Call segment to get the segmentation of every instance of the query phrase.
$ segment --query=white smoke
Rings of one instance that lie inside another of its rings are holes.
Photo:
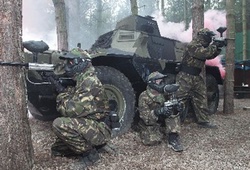
[[[42,40],[48,44],[51,50],[52,49],[57,49],[57,44],[56,29],[55,24],[54,7],[51,0],[23,0],[23,36],[22,34],[23,41],[35,40],[39,41]]]

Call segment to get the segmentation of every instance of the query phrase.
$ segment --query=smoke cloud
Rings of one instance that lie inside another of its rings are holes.
[[[56,28],[55,23],[54,8],[53,4],[51,0],[23,0],[23,37],[22,35],[23,41],[35,40],[39,41],[42,40],[48,44],[51,50],[52,49],[56,49],[57,45]]]
[[[161,13],[157,11],[158,12],[153,13],[153,16],[157,22],[160,30],[161,35],[169,38],[178,40],[184,42],[190,42],[192,39],[192,21],[190,22],[189,27],[186,31],[184,22],[178,23],[170,22],[166,22],[164,18],[161,14]],[[211,10],[209,10],[204,13],[204,27],[209,29],[212,31],[213,31],[219,35],[219,33],[215,30],[220,27],[225,27],[226,25],[226,15],[225,11]]]

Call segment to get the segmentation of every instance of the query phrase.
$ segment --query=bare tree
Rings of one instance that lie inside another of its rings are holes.
[[[188,11],[187,13],[188,9],[188,4],[187,0],[184,0],[184,18],[185,26],[185,30],[189,29],[188,28]]]
[[[1,74],[0,79],[0,135],[1,139],[0,148],[0,169],[5,170],[31,170],[33,165],[33,150],[31,138],[31,133],[27,113],[24,71],[20,68],[16,67],[0,66],[0,70]],[[14,62],[12,61],[20,62],[22,54],[21,46],[22,40],[21,38],[22,34],[22,0],[6,0],[4,1],[0,1],[0,37],[0,61]]]
[[[160,10],[159,6],[160,4],[160,0],[156,0],[156,10]]]
[[[137,0],[130,0],[131,7],[131,11],[133,15],[138,15],[138,9]]]
[[[64,0],[52,0],[55,8],[55,15],[57,31],[57,37],[58,49],[61,50],[68,50],[68,37],[67,26],[67,22],[66,11],[65,4]]]
[[[193,39],[197,34],[197,33],[200,29],[204,27],[204,0],[193,0],[192,11],[192,26],[193,30],[192,35]]]
[[[97,28],[96,32],[97,36],[100,36],[102,28],[102,21],[103,23],[102,16],[103,10],[102,9],[102,5],[103,7],[102,1],[98,0],[97,1]]]
[[[161,13],[163,17],[165,14],[165,1],[163,0],[161,0]]]
[[[223,112],[226,113],[234,113],[234,66],[234,59],[235,39],[235,13],[234,8],[235,4],[235,0],[227,0],[226,3],[226,7],[227,15],[226,13],[227,27],[227,38],[228,38],[227,42],[228,42],[226,50],[226,59],[225,57],[226,63],[225,67],[226,73],[224,84],[224,97]]]
[[[66,21],[67,19],[67,26],[68,40],[69,48],[73,48],[76,47],[77,43],[79,43],[82,41],[81,36],[83,33],[81,29],[81,23],[83,23],[80,18],[81,16],[81,9],[82,11],[80,4],[80,0],[74,0],[72,1],[65,1],[65,5],[69,7],[67,9],[66,7],[66,12],[67,16]]]
[[[242,48],[243,52],[243,60],[246,60],[247,58],[247,19],[246,4],[246,0],[242,0],[242,29],[243,33],[242,31],[243,35],[243,48],[242,46],[243,50]]]

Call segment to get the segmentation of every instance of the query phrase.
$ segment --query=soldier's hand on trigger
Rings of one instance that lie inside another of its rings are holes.
[[[65,91],[65,87],[64,87],[58,82],[59,83],[55,84],[56,90],[58,93],[61,93]]]
[[[59,81],[55,80],[54,77],[50,76],[49,78],[48,76],[48,80],[53,84],[54,84],[55,88],[58,93],[64,92],[65,91],[65,87],[62,86]]]
[[[218,39],[213,39],[212,45],[214,45],[219,49],[220,49],[225,46],[226,46],[226,44],[225,40],[220,38],[221,39],[216,38]]]
[[[161,107],[154,110],[154,113],[157,117],[161,116],[166,118],[167,117],[171,116],[173,112],[173,110],[172,106],[163,106],[165,107]]]

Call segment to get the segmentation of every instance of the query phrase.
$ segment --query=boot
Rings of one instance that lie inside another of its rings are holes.
[[[183,151],[183,147],[180,142],[179,137],[180,136],[176,133],[171,133],[169,134],[168,143],[168,147],[172,149],[176,152],[181,152]]]
[[[114,154],[115,155],[119,152],[116,146],[109,143],[108,144],[104,143],[106,144],[95,146],[96,150],[97,148],[98,153],[103,153]]]
[[[213,124],[209,122],[200,122],[202,123],[198,123],[198,127],[203,128],[217,129],[218,128],[217,125]]]
[[[96,149],[91,149],[91,150],[83,154],[82,155],[79,159],[79,163],[81,163],[84,169],[85,168],[89,166],[91,166],[100,159],[98,152]]]
[[[61,157],[71,157],[78,156],[78,154],[77,154],[70,149],[62,140],[58,139],[57,139],[53,145],[52,143],[51,150],[51,155],[52,157],[56,157],[60,156]]]

